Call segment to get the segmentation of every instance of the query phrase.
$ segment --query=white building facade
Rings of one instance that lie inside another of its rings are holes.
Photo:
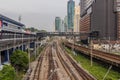
[[[75,11],[74,20],[74,32],[80,32],[80,6],[79,5],[75,7]]]

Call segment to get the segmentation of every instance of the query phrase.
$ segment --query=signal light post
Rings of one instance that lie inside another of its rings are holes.
[[[89,42],[90,45],[90,54],[91,66],[93,66],[93,40],[94,38],[98,38],[99,36],[99,32],[98,31],[94,31],[90,33],[90,39],[89,37],[90,41],[89,39],[90,43]]]
[[[90,46],[91,50],[90,48],[90,54],[91,66],[93,66],[93,43],[92,38],[90,42]]]

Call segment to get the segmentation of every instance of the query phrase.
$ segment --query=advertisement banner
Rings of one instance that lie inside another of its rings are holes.
[[[2,21],[0,21],[0,32],[2,28]]]

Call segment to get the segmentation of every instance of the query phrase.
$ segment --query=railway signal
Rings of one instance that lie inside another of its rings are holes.
[[[99,36],[99,31],[92,31],[89,36],[90,38],[90,50],[91,48],[90,53],[91,67],[93,64],[93,53],[92,55],[93,49],[93,43],[92,39],[97,39]]]

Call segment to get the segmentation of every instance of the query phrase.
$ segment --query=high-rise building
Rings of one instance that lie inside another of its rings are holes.
[[[56,32],[60,32],[61,30],[61,18],[60,17],[56,17],[55,20],[55,30]]]
[[[65,32],[64,23],[63,19],[62,21],[61,19],[61,32]]]
[[[91,6],[93,2],[92,1],[94,0],[81,0],[80,3],[81,1],[80,6],[81,9],[80,10],[81,14],[80,12],[81,17],[80,24],[81,24],[80,28],[80,32],[90,32],[90,17],[91,13],[90,10],[91,12],[91,7],[89,6]]]
[[[81,5],[80,3],[81,9],[81,29],[79,29],[83,32],[94,32],[94,31],[99,33],[99,34],[98,38],[101,39],[109,39],[113,40],[120,39],[120,31],[119,24],[120,26],[119,20],[120,22],[120,18],[119,14],[120,10],[119,4],[120,6],[120,0],[81,0]]]
[[[68,22],[68,29],[69,31],[73,31],[74,23],[74,14],[75,2],[73,0],[69,0],[67,6],[67,10]]]
[[[117,39],[120,40],[120,0],[114,0],[114,12],[116,13],[117,19],[116,18],[116,23],[117,29],[116,27],[117,31]]]
[[[64,31],[67,32],[68,24],[68,20],[66,15],[64,18]]]
[[[79,6],[75,6],[75,10],[74,21],[74,32],[80,32],[80,6],[78,5]]]

